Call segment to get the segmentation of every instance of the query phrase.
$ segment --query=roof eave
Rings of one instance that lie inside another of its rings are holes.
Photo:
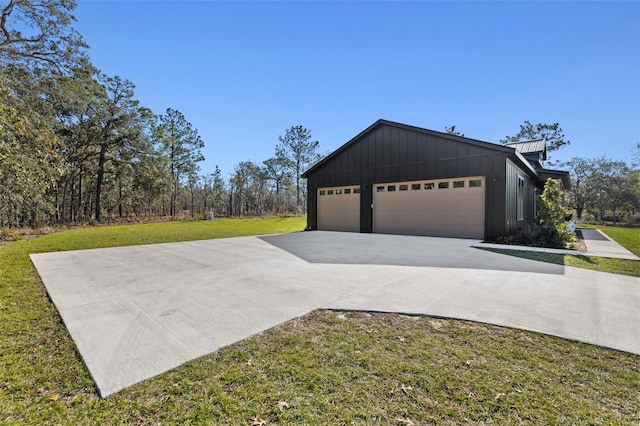
[[[537,171],[536,171],[531,163],[518,151],[514,148],[512,148],[514,151],[515,156],[519,159],[522,164],[535,176],[537,177],[538,175]]]
[[[543,185],[547,178],[558,179],[556,180],[561,180],[563,185],[566,190],[571,188],[570,174],[566,171],[547,169],[539,169],[540,181]]]

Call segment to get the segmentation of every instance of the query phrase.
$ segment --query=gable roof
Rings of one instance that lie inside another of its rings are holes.
[[[561,180],[565,189],[569,189],[571,185],[569,172],[560,170],[547,169],[543,167],[541,163],[532,158],[532,154],[538,154],[539,160],[547,160],[546,149],[546,138],[533,140],[509,143],[504,145],[513,148],[519,153],[520,153],[532,163],[535,169],[541,183],[544,183],[549,178]]]
[[[542,160],[546,160],[546,139],[536,139],[538,140],[523,141],[515,142],[506,144],[504,145],[515,149],[519,152],[523,154],[536,153],[540,153],[542,156]]]
[[[524,160],[521,156],[517,156],[517,152],[514,148],[502,145],[450,134],[395,122],[383,119],[379,119],[350,140],[315,164],[302,174],[302,177],[305,178],[314,171],[331,160],[354,144],[366,134],[370,132],[376,128],[384,125],[397,128],[415,132],[427,135],[440,137],[484,148],[502,152],[513,155],[524,161],[525,166],[532,171],[535,176],[536,172],[531,166],[528,161]]]

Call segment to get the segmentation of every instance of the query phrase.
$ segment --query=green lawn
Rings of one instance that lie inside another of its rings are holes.
[[[640,387],[640,357],[599,347],[528,332],[460,321],[386,314],[318,311],[243,341],[127,389],[104,400],[97,397],[93,383],[28,257],[28,253],[295,231],[304,228],[306,221],[301,218],[178,222],[159,224],[78,229],[6,244],[0,250],[0,424],[128,425],[183,424],[318,424],[534,424],[637,424]]]
[[[619,259],[591,256],[587,256],[568,254],[560,254],[506,249],[482,248],[485,250],[517,257],[557,264],[594,270],[611,273],[640,277],[640,260]],[[584,228],[598,229],[636,255],[640,257],[640,228],[631,228],[607,226],[580,226]]]

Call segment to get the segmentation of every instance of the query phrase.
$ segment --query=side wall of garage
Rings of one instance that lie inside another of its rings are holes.
[[[509,235],[513,234],[524,227],[528,223],[533,223],[536,216],[536,200],[537,194],[535,185],[524,170],[516,165],[513,161],[507,160],[506,166],[505,183],[505,195],[506,199],[505,208],[505,235]]]
[[[508,151],[488,143],[407,126],[397,126],[382,123],[366,130],[333,154],[329,161],[322,163],[307,176],[309,193],[308,214],[308,229],[318,229],[318,188],[357,186],[361,187],[360,200],[360,232],[373,232],[373,193],[375,184],[478,176],[484,178],[485,202],[485,238],[494,238],[506,234],[505,223],[505,170]]]

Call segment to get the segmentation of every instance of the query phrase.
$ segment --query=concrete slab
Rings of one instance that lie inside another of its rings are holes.
[[[32,255],[32,260],[43,278],[48,291],[96,383],[101,396],[105,396],[237,341],[313,310],[343,291],[339,280],[327,281],[315,286],[304,285],[301,279],[308,275],[307,263],[255,238],[234,239],[165,244]]]
[[[546,264],[473,249],[471,240],[324,232],[318,231],[276,236],[252,237],[79,251],[38,254],[31,257],[98,387],[99,394],[104,397],[189,361],[318,308],[372,310],[445,316],[532,330],[640,354],[640,279]]]
[[[585,243],[587,247],[586,251],[558,249],[553,249],[536,247],[496,244],[480,242],[473,244],[473,247],[482,248],[491,248],[552,253],[559,254],[568,254],[578,256],[591,256],[635,260],[640,260],[640,258],[615,241],[611,239],[599,230],[591,229],[581,229]]]
[[[584,240],[591,241],[610,241],[610,239],[605,235],[603,233],[596,229],[580,229],[580,231]]]
[[[625,248],[615,241],[611,239],[604,233],[599,230],[591,229],[581,229],[583,237],[588,248],[586,255],[634,260],[640,260],[640,258]]]
[[[369,234],[316,231],[305,234],[303,238],[298,234],[284,234],[261,237],[261,239],[310,263],[376,265],[436,267],[443,268],[486,269],[493,270],[562,274],[564,268],[560,265],[531,261],[511,257],[507,263],[502,256],[496,256],[492,253],[475,249],[481,242],[480,240],[413,236],[403,236],[384,234]]]

